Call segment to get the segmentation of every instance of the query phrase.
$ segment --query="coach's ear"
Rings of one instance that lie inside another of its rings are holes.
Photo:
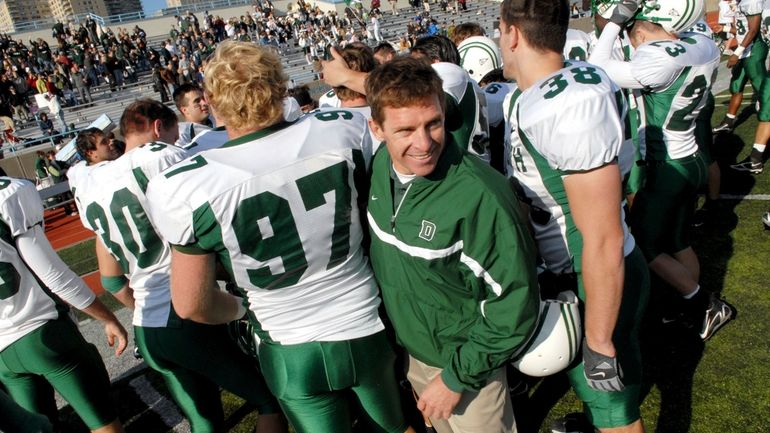
[[[369,127],[374,135],[379,141],[384,142],[386,141],[384,136],[384,132],[381,126],[373,119],[369,119],[368,121]]]

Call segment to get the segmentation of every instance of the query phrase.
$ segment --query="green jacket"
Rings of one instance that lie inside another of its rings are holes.
[[[453,391],[477,390],[484,386],[488,377],[521,349],[535,329],[539,308],[539,297],[535,267],[536,250],[523,214],[507,180],[480,160],[463,151],[447,137],[447,145],[433,174],[409,182],[399,204],[394,201],[394,193],[401,184],[392,178],[391,160],[386,150],[378,151],[374,159],[368,210],[371,239],[370,256],[376,278],[381,290],[388,315],[394,326],[398,340],[412,356],[425,363],[443,369],[442,380]]]

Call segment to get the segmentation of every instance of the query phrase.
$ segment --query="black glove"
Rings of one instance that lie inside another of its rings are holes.
[[[609,20],[614,23],[622,27],[627,22],[634,18],[640,6],[641,0],[621,0],[616,6]]]
[[[623,374],[622,369],[618,363],[616,357],[609,357],[594,351],[583,340],[583,349],[584,375],[588,384],[591,388],[599,391],[612,392],[622,391],[625,387],[622,382]]]

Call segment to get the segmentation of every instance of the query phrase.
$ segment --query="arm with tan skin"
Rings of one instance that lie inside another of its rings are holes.
[[[366,95],[365,83],[368,73],[354,71],[349,68],[341,55],[332,47],[330,51],[334,59],[322,62],[324,81],[332,87],[338,87],[342,86],[362,94]]]
[[[620,175],[617,163],[612,163],[590,171],[572,174],[563,179],[569,203],[569,207],[575,223],[583,238],[582,261],[582,277],[586,295],[584,324],[586,343],[592,350],[613,358],[616,354],[612,338],[618,316],[623,293],[624,265],[623,245],[624,239],[620,209],[621,190]]]
[[[124,276],[123,271],[116,259],[111,255],[100,239],[96,239],[96,253],[100,275],[103,277]],[[133,310],[135,308],[133,290],[127,283],[120,291],[111,294],[120,302],[127,307]]]
[[[187,254],[173,249],[172,254],[171,277],[171,286],[172,300],[175,310],[180,317],[202,323],[213,324],[223,324],[243,317],[246,311],[241,302],[240,298],[219,289],[216,283],[216,263],[214,254]]]

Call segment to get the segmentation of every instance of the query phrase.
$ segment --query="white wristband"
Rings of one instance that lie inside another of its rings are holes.
[[[741,45],[733,51],[733,55],[734,53],[739,59],[745,50],[745,47]]]

